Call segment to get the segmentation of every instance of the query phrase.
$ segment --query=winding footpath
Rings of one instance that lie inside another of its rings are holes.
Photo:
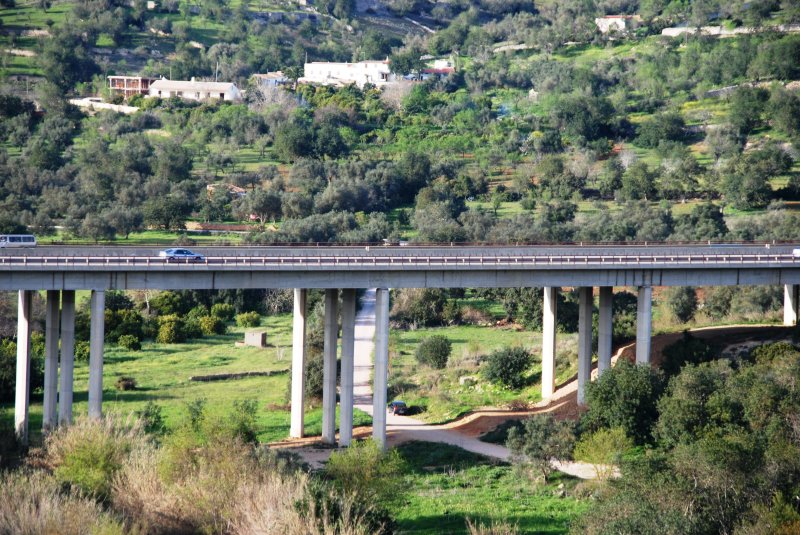
[[[387,444],[394,445],[410,441],[422,441],[444,443],[456,446],[468,451],[509,462],[511,455],[509,449],[503,446],[484,442],[444,425],[430,425],[413,417],[387,414]],[[354,395],[355,407],[371,415],[373,411],[371,383],[372,379],[375,324],[375,289],[366,290],[361,300],[361,307],[356,318],[354,368]],[[564,461],[553,461],[554,467],[564,473],[584,479],[592,479],[596,476],[594,467],[587,463]],[[557,398],[570,395],[569,386],[574,390],[577,386],[569,385],[556,393]]]

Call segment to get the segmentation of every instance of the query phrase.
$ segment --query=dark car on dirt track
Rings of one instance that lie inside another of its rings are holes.
[[[389,403],[387,408],[390,413],[398,415],[403,415],[408,412],[408,408],[405,402],[398,400],[396,400]]]

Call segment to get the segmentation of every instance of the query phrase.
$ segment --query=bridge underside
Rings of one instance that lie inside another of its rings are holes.
[[[607,269],[582,266],[570,270],[560,269],[455,270],[433,269],[424,271],[384,269],[375,270],[355,269],[348,271],[322,269],[282,271],[238,270],[186,270],[174,269],[155,271],[17,271],[0,274],[0,290],[70,290],[87,289],[110,290],[159,289],[211,289],[312,288],[325,289],[364,288],[461,288],[671,286],[783,285],[800,283],[800,268],[774,267],[724,267],[665,269]]]

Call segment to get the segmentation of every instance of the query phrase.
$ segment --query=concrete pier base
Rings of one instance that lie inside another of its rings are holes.
[[[103,373],[104,331],[105,292],[101,290],[93,290],[91,294],[90,347],[88,404],[88,417],[94,419],[99,419],[102,415]]]
[[[558,289],[554,287],[544,287],[543,298],[543,320],[542,343],[542,377],[541,395],[543,399],[551,398],[555,389],[555,367],[556,345],[556,331],[557,295]]]
[[[800,285],[788,285],[784,285],[784,326],[793,326],[797,324],[798,318],[798,310]]]
[[[386,448],[387,393],[388,379],[388,349],[389,327],[389,290],[384,288],[378,288],[376,292],[376,319],[375,352],[373,391],[373,439],[381,448]]]
[[[636,351],[636,360],[637,364],[649,364],[651,356],[652,320],[652,287],[646,286],[642,286],[638,288],[637,305],[637,318]]]
[[[305,370],[306,305],[307,289],[294,289],[293,329],[292,333],[292,363],[291,406],[290,438],[300,438],[304,436]]]
[[[60,384],[58,400],[58,425],[67,425],[72,423],[74,361],[75,331],[75,290],[64,290],[62,293],[60,371]]]
[[[592,322],[593,300],[593,289],[589,287],[583,287],[579,289],[579,322],[578,345],[578,377],[577,402],[581,405],[585,403],[585,391],[590,380],[592,353]]]
[[[29,437],[29,398],[31,361],[30,348],[32,301],[33,291],[27,290],[20,290],[18,294],[17,351],[15,394],[15,432],[18,443],[23,446],[27,446]]]
[[[349,446],[352,440],[353,424],[354,392],[354,355],[355,333],[356,299],[356,289],[344,289],[342,293],[342,300],[341,321],[342,325],[341,342],[341,368],[339,446]]]
[[[338,325],[338,290],[330,289],[325,291],[324,347],[323,354],[323,387],[322,418],[322,442],[326,444],[335,444],[337,392],[337,359]]]
[[[46,431],[55,427],[57,423],[58,363],[60,293],[60,291],[48,290],[46,294],[45,347],[44,378],[43,413],[42,430]]]
[[[613,326],[612,321],[613,310],[612,306],[613,298],[613,287],[600,287],[599,292],[598,340],[598,376],[611,367]]]

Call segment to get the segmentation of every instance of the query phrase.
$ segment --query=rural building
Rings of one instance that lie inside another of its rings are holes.
[[[281,71],[276,71],[272,72],[269,72],[265,74],[253,74],[252,77],[258,86],[274,87],[279,87],[290,83],[290,79]]]
[[[455,73],[455,68],[452,62],[446,59],[438,59],[434,61],[432,66],[422,69],[421,78],[424,80],[434,77],[440,78],[444,78],[454,73]]]
[[[304,76],[297,81],[303,83],[338,86],[343,86],[354,84],[361,88],[368,83],[380,87],[395,81],[395,77],[391,72],[388,58],[384,60],[372,60],[353,63],[313,62],[304,64]]]
[[[189,81],[170,80],[162,78],[151,83],[149,89],[149,96],[154,97],[163,98],[178,97],[191,100],[205,100],[209,99],[231,101],[237,101],[241,100],[242,96],[241,92],[233,82],[215,82],[197,81],[193,78]]]
[[[609,15],[607,16],[595,18],[595,23],[601,33],[618,32],[624,32],[630,30],[635,23],[640,21],[642,19],[637,15]]]
[[[137,94],[148,95],[150,85],[157,79],[148,77],[134,76],[108,76],[109,88],[115,93],[122,94],[126,99]]]

